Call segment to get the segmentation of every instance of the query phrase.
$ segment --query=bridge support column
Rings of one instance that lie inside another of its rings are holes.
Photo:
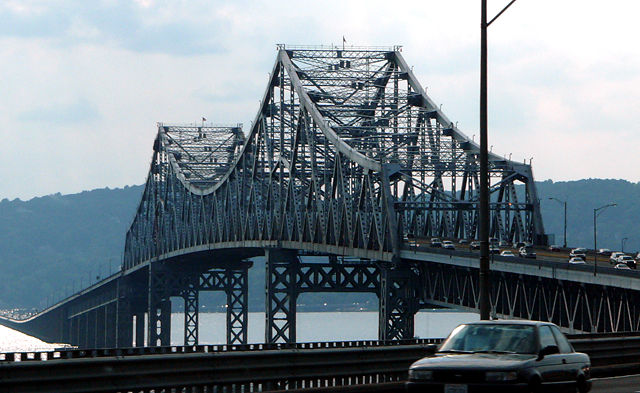
[[[418,309],[418,301],[416,290],[417,277],[408,266],[404,265],[394,266],[382,266],[380,273],[380,294],[379,298],[380,302],[379,315],[379,340],[391,340],[410,339],[414,337],[414,318],[415,314]]]
[[[242,269],[226,269],[226,282],[227,308],[226,312],[227,330],[227,344],[247,344],[248,318],[248,264],[243,264]]]
[[[95,310],[88,311],[87,314],[88,321],[87,326],[87,332],[88,336],[87,345],[88,348],[97,348],[97,309],[93,309]]]
[[[265,249],[266,263],[266,305],[265,338],[265,343],[274,343],[279,342],[292,343],[296,343],[296,304],[297,296],[296,283],[298,267],[298,263],[296,255],[292,253],[286,253],[281,250]]]
[[[115,309],[110,310],[114,317],[108,319],[115,320],[115,332],[110,333],[110,335],[115,337],[116,345],[120,348],[132,346],[132,339],[133,334],[132,329],[132,319],[131,304],[130,300],[122,297],[120,297],[117,302]]]
[[[145,343],[145,315],[146,315],[144,311],[135,314],[135,341],[133,344],[137,347],[144,347]]]
[[[199,292],[197,288],[190,287],[184,290],[183,294],[184,304],[184,345],[198,345],[198,328],[199,312],[198,308],[199,302]]]
[[[96,310],[96,348],[105,348],[107,343],[106,342],[106,333],[107,329],[106,324],[107,323],[106,318],[106,313],[109,306],[107,305]]]
[[[169,298],[170,294],[172,278],[169,273],[160,266],[155,266],[153,262],[149,267],[148,306],[148,332],[147,336],[148,340],[147,346],[166,346],[170,345],[170,324],[171,303]]]
[[[123,345],[118,345],[118,339],[121,335],[118,331],[118,320],[117,322],[118,305],[117,301],[113,302],[105,307],[104,314],[105,312],[105,346],[108,348],[127,346],[125,342]]]

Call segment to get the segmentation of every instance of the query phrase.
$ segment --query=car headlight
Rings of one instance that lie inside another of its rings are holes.
[[[416,380],[432,380],[433,378],[433,371],[427,370],[414,369],[410,369],[409,372],[409,379]]]
[[[486,377],[486,381],[492,381],[490,382],[501,381],[512,381],[517,379],[517,373],[514,371],[501,371],[497,372],[486,372],[485,379]]]

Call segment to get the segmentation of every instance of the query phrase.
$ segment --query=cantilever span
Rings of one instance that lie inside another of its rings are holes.
[[[456,266],[452,253],[443,258],[438,252],[410,247],[410,238],[440,237],[473,239],[478,237],[479,147],[450,121],[423,88],[401,55],[401,48],[351,48],[293,47],[280,45],[258,112],[246,133],[240,124],[230,126],[159,124],[143,196],[126,237],[122,270],[106,282],[85,290],[20,325],[25,330],[85,347],[169,345],[171,322],[171,297],[184,299],[184,344],[198,344],[198,298],[200,291],[225,291],[227,298],[227,343],[247,343],[249,257],[266,256],[266,307],[265,342],[296,342],[296,298],[302,292],[374,292],[379,298],[379,339],[411,338],[414,334],[413,319],[417,310],[435,304],[477,308],[477,290],[474,266]],[[590,318],[564,313],[554,300],[546,308],[541,304],[562,294],[587,306],[593,297],[608,297],[607,284],[579,283],[567,290],[555,277],[544,277],[544,284],[526,262],[508,262],[518,269],[493,274],[500,284],[494,290],[494,312],[515,317],[541,316],[573,329],[617,331],[619,326],[606,325],[618,316]],[[502,240],[544,244],[546,240],[531,166],[490,154],[491,236]],[[303,260],[309,253],[326,259],[321,262]],[[624,288],[619,292],[632,297],[636,289]]]
[[[442,236],[452,238],[477,238],[479,183],[478,146],[455,126],[426,93],[401,55],[400,48],[303,48],[278,45],[278,53],[259,110],[244,141],[237,129],[226,129],[227,141],[219,147],[201,135],[211,135],[207,129],[188,136],[189,144],[176,140],[179,130],[160,126],[147,186],[136,217],[127,235],[124,267],[129,269],[146,264],[152,258],[191,252],[198,249],[283,247],[391,261],[398,258],[401,242],[407,237]],[[491,235],[502,240],[541,243],[546,242],[531,166],[491,155]],[[211,175],[203,175],[199,169],[213,151],[224,151]],[[523,192],[516,190],[517,182],[524,183]]]

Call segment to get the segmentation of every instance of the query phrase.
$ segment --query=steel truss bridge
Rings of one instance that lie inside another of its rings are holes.
[[[0,320],[4,324],[50,341],[67,342],[83,347],[169,346],[171,297],[184,299],[185,345],[198,344],[199,292],[224,291],[227,298],[227,343],[247,343],[248,275],[252,257],[266,256],[266,316],[265,343],[296,342],[296,298],[302,292],[372,292],[379,297],[379,338],[385,340],[413,338],[413,317],[419,309],[435,305],[478,309],[477,256],[462,252],[442,252],[415,246],[414,240],[432,237],[476,239],[478,235],[479,146],[461,132],[426,93],[401,55],[400,48],[303,48],[280,45],[259,110],[246,135],[241,125],[231,126],[159,124],[145,190],[126,238],[122,271],[74,295],[26,321]],[[607,269],[598,275],[552,263],[497,259],[492,266],[492,312],[498,316],[551,320],[571,330],[589,332],[639,330],[638,285],[635,279]],[[546,244],[546,240],[531,166],[489,154],[491,236],[503,240]],[[308,262],[305,256],[325,256],[323,262]]]

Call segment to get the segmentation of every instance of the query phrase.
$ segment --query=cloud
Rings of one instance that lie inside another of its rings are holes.
[[[71,103],[56,104],[48,106],[36,108],[24,111],[16,117],[20,121],[30,123],[36,122],[58,125],[72,126],[78,124],[88,125],[95,122],[101,118],[100,112],[96,105],[86,99],[80,99]]]
[[[0,6],[0,18],[4,21],[0,26],[0,37],[45,38],[57,45],[68,46],[87,44],[111,45],[138,52],[165,53],[183,56],[221,52],[225,50],[221,44],[221,34],[229,29],[225,20],[214,15],[202,20],[203,15],[196,13],[180,13],[165,5],[152,6],[152,2],[78,2],[70,0],[58,0],[44,3],[40,2],[26,1],[22,8],[12,4]],[[38,8],[28,8],[31,3],[38,3]]]
[[[430,96],[467,135],[478,140],[479,74],[479,7],[460,7],[460,2],[359,0],[293,1],[214,1],[100,0],[81,2],[69,0],[7,0],[0,2],[0,92],[0,116],[5,120],[0,128],[0,137],[9,149],[0,156],[0,197],[14,198],[142,183],[147,173],[157,121],[190,122],[205,117],[217,123],[244,123],[247,130],[256,113],[275,59],[277,43],[317,45],[341,44],[343,34],[349,45],[403,45],[403,55]],[[543,0],[516,3],[489,30],[489,138],[495,154],[510,154],[519,161],[533,157],[535,175],[541,179],[567,180],[591,177],[623,178],[638,182],[640,161],[635,151],[640,143],[638,109],[640,105],[640,54],[634,41],[640,34],[640,25],[634,21],[640,11],[640,3],[617,0],[605,8],[597,1],[565,2]]]

